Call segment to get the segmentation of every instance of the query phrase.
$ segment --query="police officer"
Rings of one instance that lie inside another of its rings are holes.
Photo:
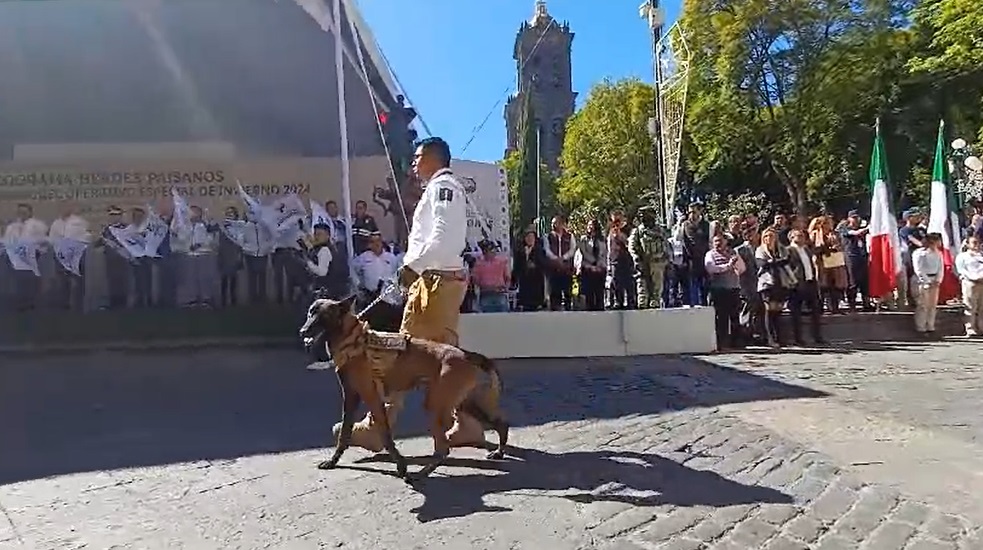
[[[640,309],[661,308],[664,282],[667,265],[669,261],[669,244],[664,229],[656,222],[653,210],[649,207],[644,207],[639,211],[640,222],[632,231],[629,237],[628,248],[636,267],[635,275],[637,287],[638,305]]]
[[[108,225],[103,229],[101,244],[105,245],[104,252],[108,295],[109,301],[108,305],[109,309],[120,309],[127,307],[128,297],[128,291],[131,267],[129,258],[125,254],[121,244],[112,233],[111,229],[124,230],[126,226],[122,219],[123,211],[119,206],[110,206],[107,212],[108,216]]]
[[[392,292],[383,293],[387,286],[396,281],[399,262],[395,255],[385,249],[381,235],[377,232],[372,232],[368,241],[368,249],[354,259],[353,265],[358,287],[359,300],[357,308],[361,311],[382,294],[382,298],[374,307],[367,311],[365,318],[371,329],[388,332],[395,332],[399,330],[402,316],[402,300]]]
[[[467,289],[466,273],[461,251],[466,247],[467,225],[466,197],[464,187],[450,169],[451,156],[448,144],[442,138],[432,137],[421,141],[414,154],[413,171],[420,181],[426,182],[422,196],[414,211],[407,247],[399,273],[400,282],[408,291],[400,331],[413,336],[456,345],[458,341],[459,310]],[[475,419],[458,411],[455,424],[448,433],[452,445],[483,442],[484,438],[482,427]],[[370,414],[354,426],[352,444],[375,452],[382,451],[382,442]],[[390,426],[394,426],[404,398],[403,393],[387,396],[387,411]],[[339,422],[333,427],[336,437],[340,430]]]

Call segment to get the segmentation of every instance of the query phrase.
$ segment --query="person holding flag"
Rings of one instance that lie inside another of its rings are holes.
[[[960,245],[956,237],[959,228],[958,211],[954,203],[954,195],[947,184],[947,164],[945,156],[944,121],[940,121],[936,147],[930,195],[930,212],[927,230],[929,234],[935,233],[941,236],[941,253],[944,266],[940,283],[938,300],[941,305],[959,296],[960,292],[960,285],[954,269],[954,259],[957,254],[956,248]]]

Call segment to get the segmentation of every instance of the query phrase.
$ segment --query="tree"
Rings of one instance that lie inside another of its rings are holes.
[[[654,89],[634,78],[615,82],[605,81],[593,87],[584,107],[570,119],[567,125],[561,161],[561,176],[557,182],[560,203],[569,210],[584,208],[608,210],[614,208],[622,208],[631,216],[643,203],[642,194],[653,187],[657,174],[652,141],[647,129],[648,119],[654,115]]]
[[[784,187],[790,203],[799,211],[805,211],[810,198],[818,198],[840,183],[849,191],[863,161],[861,152],[850,149],[871,131],[877,99],[890,86],[879,79],[886,71],[876,63],[883,56],[899,5],[885,0],[851,3],[804,0],[776,3],[765,0],[686,0],[682,22],[695,49],[687,123],[695,152],[693,167],[697,179],[709,178],[718,170],[742,167],[740,171],[774,178]],[[863,128],[853,125],[861,118],[865,120]]]

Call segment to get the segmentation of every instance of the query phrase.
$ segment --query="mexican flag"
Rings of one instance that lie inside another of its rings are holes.
[[[942,235],[943,247],[944,276],[940,287],[939,300],[942,304],[960,295],[959,281],[953,269],[954,261],[959,245],[958,233],[959,227],[958,216],[954,201],[954,196],[950,191],[947,184],[947,164],[945,156],[944,127],[944,121],[940,121],[937,143],[933,168],[933,174],[930,193],[930,211],[928,227],[928,233],[938,233]]]
[[[879,119],[875,127],[876,131],[869,173],[871,189],[871,214],[869,228],[869,289],[871,296],[880,297],[887,295],[897,287],[898,272],[902,269],[901,248],[898,229],[897,219],[891,207],[885,147],[880,131]]]

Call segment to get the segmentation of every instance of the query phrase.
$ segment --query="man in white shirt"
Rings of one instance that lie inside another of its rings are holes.
[[[938,233],[930,233],[923,239],[924,246],[912,252],[913,275],[911,288],[915,290],[916,306],[914,317],[916,331],[925,336],[929,337],[934,336],[936,315],[940,286],[944,273],[944,265],[941,250],[942,236]]]
[[[217,259],[215,253],[215,239],[213,233],[217,232],[217,226],[212,226],[203,220],[201,207],[191,205],[188,224],[183,227],[175,223],[172,228],[175,238],[172,244],[172,250],[181,256],[178,272],[178,304],[184,307],[210,307],[213,303],[214,290],[218,282]]]
[[[54,303],[56,307],[79,311],[83,309],[85,293],[85,273],[84,269],[85,255],[80,261],[80,275],[76,275],[67,269],[56,259],[55,264],[55,274]],[[65,206],[60,217],[52,222],[49,232],[48,237],[53,246],[59,241],[66,239],[91,244],[92,238],[88,222],[77,214],[77,206],[69,201]]]
[[[381,235],[376,232],[370,234],[368,241],[368,249],[354,259],[354,271],[360,297],[358,309],[361,310],[378,297],[388,284],[396,281],[399,264],[397,258],[390,252],[385,250]],[[380,302],[367,312],[366,319],[374,330],[394,332],[399,330],[402,314],[402,302],[389,297],[392,293],[386,293]]]
[[[17,215],[15,220],[6,227],[4,234],[4,241],[7,246],[17,242],[27,241],[41,243],[36,254],[40,255],[48,235],[48,228],[46,224],[33,216],[33,209],[30,205],[23,203],[17,205]],[[15,306],[20,311],[32,310],[36,307],[41,287],[41,278],[30,271],[13,271],[15,298]]]
[[[297,242],[304,240],[307,236],[306,231],[299,223],[296,228],[287,229],[274,236],[274,249],[271,259],[273,271],[273,283],[275,290],[275,298],[278,304],[292,303],[300,299],[300,290],[306,281],[306,276],[302,266],[297,262],[297,257],[303,253],[302,246]]]
[[[467,245],[467,221],[466,198],[464,187],[450,169],[451,156],[448,144],[440,138],[432,137],[421,141],[414,155],[413,169],[420,181],[426,182],[422,196],[414,211],[406,253],[398,274],[401,283],[408,291],[400,331],[416,337],[457,345],[460,307],[468,287],[462,252]],[[483,442],[483,430],[476,420],[458,411],[455,426],[447,433],[452,445]],[[382,441],[371,413],[353,427],[352,444],[376,452],[383,450]],[[403,404],[404,394],[387,395],[387,413],[389,426],[393,427]],[[333,427],[336,438],[342,427],[339,422]]]

